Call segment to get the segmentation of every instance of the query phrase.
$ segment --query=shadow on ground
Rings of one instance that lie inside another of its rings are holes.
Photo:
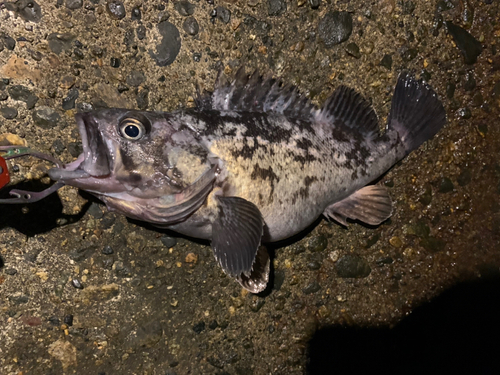
[[[33,236],[48,232],[59,226],[63,223],[68,224],[76,222],[82,218],[91,202],[87,203],[78,215],[66,215],[62,213],[63,209],[62,203],[57,193],[54,193],[35,203],[23,204],[0,204],[0,229],[7,227],[13,228],[27,236]],[[8,189],[2,190],[0,198],[12,198],[7,192],[14,189],[32,191],[41,191],[48,187],[38,181],[31,181],[12,186]],[[65,221],[61,222],[62,218]]]
[[[432,301],[416,309],[413,313],[392,329],[386,328],[361,328],[334,326],[318,330],[309,343],[307,375],[376,373],[393,374],[500,374],[500,273],[482,280],[460,284],[447,291]]]

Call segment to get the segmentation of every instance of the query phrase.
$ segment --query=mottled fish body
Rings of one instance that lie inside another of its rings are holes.
[[[264,79],[255,73],[249,77],[241,69],[232,83],[217,82],[213,93],[206,93],[198,97],[197,108],[169,113],[113,109],[77,114],[76,118],[82,138],[84,154],[67,168],[54,168],[48,174],[59,182],[86,190],[97,196],[111,209],[132,217],[191,236],[210,240],[216,258],[224,270],[252,292],[262,291],[268,282],[269,258],[261,244],[285,239],[307,228],[322,214],[345,225],[347,218],[377,225],[390,217],[392,210],[391,198],[383,187],[368,184],[379,177],[398,161],[440,130],[446,122],[444,107],[430,87],[405,73],[398,78],[386,132],[380,135],[377,117],[369,103],[353,90],[343,86],[337,89],[321,109],[317,109],[292,86],[285,86],[272,79]]]

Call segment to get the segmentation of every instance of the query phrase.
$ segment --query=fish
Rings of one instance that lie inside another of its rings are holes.
[[[50,169],[48,174],[57,184],[73,186],[95,195],[112,211],[191,237],[210,241],[215,258],[224,271],[252,293],[259,293],[265,289],[269,281],[270,259],[265,245],[292,237],[308,228],[321,216],[346,226],[350,220],[378,226],[392,215],[393,207],[391,198],[385,187],[373,183],[395,164],[432,137],[446,124],[446,113],[438,96],[430,86],[407,72],[402,72],[397,79],[385,131],[380,133],[378,118],[370,103],[356,91],[343,85],[335,90],[320,109],[295,88],[271,76],[264,77],[257,72],[248,75],[242,67],[230,81],[220,73],[212,92],[198,91],[194,108],[180,109],[172,112],[142,111],[116,108],[77,113],[75,119],[82,139],[83,153],[72,163]]]

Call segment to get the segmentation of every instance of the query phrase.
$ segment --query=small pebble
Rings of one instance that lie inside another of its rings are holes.
[[[12,276],[16,274],[17,274],[17,270],[13,268],[6,268],[4,272],[8,275]]]
[[[116,0],[111,0],[107,2],[106,8],[107,12],[113,19],[118,20],[122,19],[126,16],[126,12],[124,4],[120,1]]]
[[[66,7],[71,10],[75,10],[81,8],[83,4],[83,0],[66,0],[65,3]]]
[[[190,3],[187,1],[179,1],[175,3],[174,7],[177,12],[182,16],[186,16],[185,17],[189,16],[193,14],[195,9],[195,5]]]
[[[231,13],[227,8],[220,6],[218,6],[217,8],[216,6],[217,18],[218,19],[224,23],[227,24],[230,22],[231,18]]]
[[[184,21],[182,26],[184,31],[188,34],[193,36],[199,33],[199,25],[197,21],[194,17],[189,17],[184,20]]]
[[[425,206],[427,206],[431,204],[432,200],[432,189],[429,183],[425,185],[425,189],[424,191],[419,198],[418,201]]]
[[[336,45],[345,41],[349,38],[352,32],[352,22],[353,24],[351,13],[335,11],[326,14],[320,21],[318,25],[318,36],[324,43],[327,48],[331,48]]]
[[[73,315],[71,314],[67,314],[69,315],[64,316],[63,322],[68,326],[72,326],[73,324]]]
[[[93,202],[90,206],[87,212],[94,218],[99,219],[101,219],[104,215],[103,211],[101,210],[101,206],[97,203]]]
[[[304,294],[311,294],[316,292],[320,290],[321,288],[321,286],[315,281],[314,281],[310,283],[302,290]]]
[[[143,73],[139,71],[134,70],[126,77],[126,81],[129,86],[137,87],[141,85],[145,80],[145,77]]]
[[[346,45],[345,49],[348,54],[358,59],[362,56],[361,55],[359,47],[356,43],[350,43]]]
[[[162,243],[165,247],[170,248],[174,247],[177,243],[177,239],[173,237],[165,236],[164,236],[160,238],[160,239]]]
[[[102,254],[109,255],[113,254],[114,252],[111,246],[108,245],[106,246],[101,250]]]
[[[49,107],[45,106],[41,106],[36,108],[33,112],[32,117],[35,124],[37,126],[44,129],[48,129],[52,128],[56,126],[60,123],[61,119],[60,115],[53,109]]]
[[[307,268],[310,270],[319,270],[321,267],[321,263],[317,261],[311,261],[307,263]]]
[[[344,278],[362,278],[366,277],[371,273],[371,269],[367,261],[360,257],[352,254],[347,254],[340,258],[336,263],[336,268],[338,276]]]
[[[72,43],[75,38],[74,35],[67,33],[52,33],[47,36],[48,45],[50,50],[58,55],[65,51],[70,51],[72,47]]]
[[[42,16],[41,7],[36,1],[32,0],[24,1],[18,1],[9,3],[9,2],[4,3],[7,9],[11,10],[17,13],[23,20],[36,23],[40,22]],[[9,9],[9,6],[13,6],[13,9]]]
[[[0,114],[6,119],[13,119],[17,117],[18,113],[17,109],[16,108],[8,107],[2,107],[4,108],[0,108]]]
[[[324,250],[328,245],[328,241],[326,237],[322,235],[321,235],[314,237],[309,240],[307,246],[308,244],[308,249],[312,252],[320,252]]]
[[[20,85],[14,85],[8,87],[8,92],[11,98],[14,100],[25,102],[27,106],[27,109],[33,109],[39,98],[31,92],[27,87]]]
[[[78,289],[83,289],[83,286],[79,279],[74,278],[76,279],[72,279],[72,286]]]
[[[0,44],[1,42],[3,46],[9,50],[14,50],[16,43],[15,39],[5,34],[1,34],[3,35],[0,35]]]
[[[399,237],[395,236],[390,238],[389,242],[393,247],[398,248],[399,248],[403,246],[403,242],[402,241]]]
[[[405,62],[409,62],[413,60],[418,54],[418,53],[417,49],[413,48],[403,47],[401,50],[400,54],[403,61]]]
[[[203,331],[205,330],[205,322],[202,321],[193,326],[193,331],[199,334]]]
[[[62,101],[62,108],[65,110],[69,110],[75,108],[75,103],[79,95],[79,90],[75,87],[73,87],[73,88],[69,90],[67,95]]]
[[[131,12],[131,19],[134,20],[141,20],[142,14],[139,6],[135,7],[134,7]]]
[[[110,66],[114,68],[119,68],[121,63],[120,59],[119,58],[115,58],[113,56],[110,60]]]
[[[440,180],[439,185],[439,192],[442,193],[446,193],[451,192],[454,190],[454,186],[452,182],[449,178],[445,177],[444,177]]]
[[[198,256],[196,254],[192,253],[188,253],[186,256],[185,261],[187,263],[196,264],[198,260]]]

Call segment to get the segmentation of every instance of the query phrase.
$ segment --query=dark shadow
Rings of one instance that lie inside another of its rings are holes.
[[[259,297],[266,297],[270,295],[273,290],[279,290],[283,282],[280,278],[279,286],[275,286],[276,278],[274,270],[273,261],[275,257],[275,253],[277,249],[288,246],[302,239],[306,236],[324,219],[320,217],[307,228],[295,235],[287,239],[272,243],[265,243],[270,259],[270,270],[269,281],[265,290],[257,294]],[[168,236],[173,237],[186,239],[192,242],[203,245],[208,246],[210,245],[210,241],[196,238],[184,235],[166,228],[159,228],[149,223],[134,219],[127,218],[127,221],[136,225],[152,231],[163,233]]]
[[[28,236],[33,236],[38,234],[45,233],[59,226],[58,222],[62,219],[68,224],[75,222],[81,219],[90,205],[89,201],[78,215],[66,215],[62,213],[63,207],[62,203],[57,193],[54,193],[35,203],[23,204],[0,204],[0,229],[7,227],[11,227]],[[0,198],[10,198],[8,191],[12,188],[30,191],[41,191],[48,187],[38,181],[30,181],[21,183],[1,191]]]
[[[394,328],[367,328],[336,326],[319,329],[309,341],[307,375],[340,374],[500,374],[500,276],[497,271],[496,277],[489,277],[485,280],[463,283],[452,288],[430,302],[418,308]]]

